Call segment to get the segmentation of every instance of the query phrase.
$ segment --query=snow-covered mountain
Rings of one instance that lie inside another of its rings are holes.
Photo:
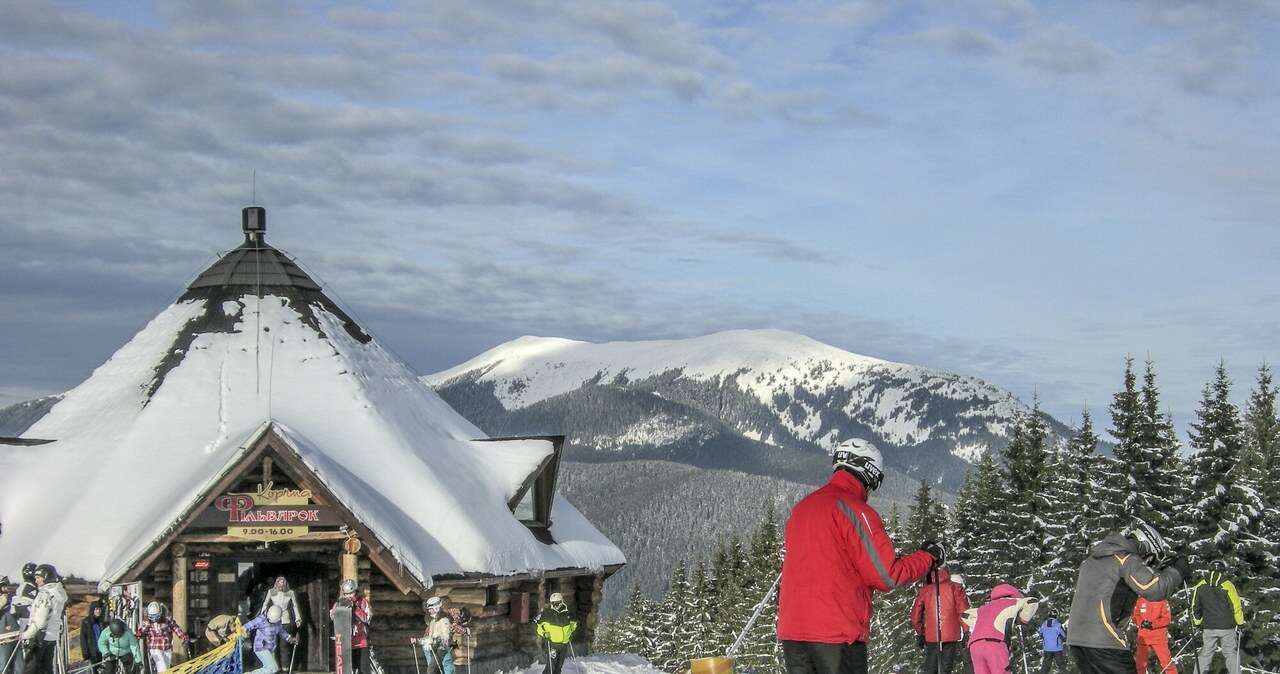
[[[796,333],[774,330],[738,330],[681,340],[593,343],[556,338],[522,337],[494,348],[458,366],[423,378],[467,418],[491,433],[515,433],[534,428],[562,428],[584,459],[584,450],[620,458],[664,458],[720,467],[749,468],[784,449],[820,456],[848,436],[868,437],[885,449],[888,463],[923,478],[939,478],[948,486],[957,484],[969,462],[1006,443],[1011,421],[1027,407],[1008,392],[978,378],[882,360],[845,351]]]

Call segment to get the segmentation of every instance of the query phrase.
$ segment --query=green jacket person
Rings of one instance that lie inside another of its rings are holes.
[[[1201,579],[1193,588],[1191,602],[1193,623],[1203,629],[1203,645],[1198,657],[1200,671],[1209,671],[1216,648],[1221,647],[1229,674],[1240,674],[1241,669],[1237,628],[1245,623],[1240,598],[1234,583],[1225,577],[1226,564],[1216,560],[1207,579]]]
[[[548,660],[542,674],[560,674],[565,658],[565,654],[570,648],[570,643],[578,626],[577,621],[567,606],[561,593],[557,592],[551,595],[548,603],[535,619],[537,626],[537,636],[546,642]]]

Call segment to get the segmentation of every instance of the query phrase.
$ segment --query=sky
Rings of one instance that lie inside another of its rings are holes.
[[[1124,355],[1154,360],[1169,411],[1185,425],[1216,362],[1225,358],[1242,399],[1258,365],[1280,353],[1280,77],[1280,1],[1031,2],[1025,0],[676,3],[646,0],[373,2],[360,5],[274,2],[49,2],[6,0],[0,14],[0,405],[68,389],[86,378],[222,252],[239,244],[239,209],[254,199],[268,209],[268,240],[298,258],[356,318],[421,373],[443,369],[524,334],[599,340],[688,337],[733,328],[783,328],[862,354],[983,377],[1071,423],[1085,406],[1100,415],[1119,383]]]

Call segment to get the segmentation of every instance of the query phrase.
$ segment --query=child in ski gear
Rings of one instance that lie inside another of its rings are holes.
[[[537,636],[545,642],[548,655],[548,660],[542,674],[560,674],[573,636],[578,626],[576,619],[565,602],[562,593],[556,592],[550,596],[548,604],[540,611],[535,620],[536,624]]]
[[[357,584],[355,580],[349,578],[343,580],[340,586],[340,596],[331,609],[329,613],[331,620],[339,602],[351,605],[352,627],[351,646],[352,670],[361,674],[370,674],[367,649],[368,645],[368,626],[372,617],[371,607],[368,596],[368,588],[362,596],[357,596]]]
[[[1136,670],[1138,674],[1146,674],[1150,653],[1154,651],[1163,674],[1177,674],[1177,668],[1171,661],[1168,637],[1168,627],[1171,620],[1171,615],[1167,601],[1152,601],[1139,597],[1135,605],[1132,616],[1132,621],[1137,627],[1137,646],[1135,658]]]
[[[872,592],[885,592],[920,579],[937,563],[943,563],[941,546],[929,542],[918,551],[899,558],[878,514],[868,503],[868,495],[883,482],[883,458],[873,444],[856,438],[840,444],[833,454],[833,472],[829,483],[802,499],[792,510],[785,526],[785,548],[776,632],[782,642],[785,664],[789,674],[865,674],[867,666],[867,643],[872,610]]]
[[[1043,652],[1043,658],[1040,673],[1047,674],[1054,667],[1063,672],[1070,672],[1064,649],[1066,634],[1064,627],[1055,614],[1051,613],[1041,626],[1038,631],[1042,640]]]
[[[139,643],[121,619],[117,618],[110,621],[108,628],[99,635],[97,647],[103,658],[103,674],[128,674],[133,671],[135,665],[142,662],[142,655]]]
[[[96,601],[90,604],[88,614],[80,625],[80,632],[81,652],[83,659],[96,665],[102,661],[102,655],[97,646],[98,640],[102,632],[106,630],[109,624],[105,614],[105,609],[101,601]]]
[[[275,674],[281,669],[275,658],[275,652],[279,641],[283,640],[293,644],[294,638],[288,634],[282,622],[283,612],[279,606],[271,604],[263,615],[259,615],[244,626],[244,630],[253,634],[252,649],[262,665],[257,669],[253,670],[248,674]]]
[[[298,608],[295,592],[290,587],[287,580],[284,576],[278,576],[271,587],[266,592],[263,603],[259,611],[259,615],[265,615],[269,608],[274,606],[280,609],[282,617],[280,622],[285,631],[291,639],[278,639],[278,662],[285,667],[291,662],[293,646],[299,641],[303,625],[302,615]]]
[[[57,644],[64,628],[67,597],[59,575],[51,564],[41,564],[34,570],[33,579],[38,591],[31,605],[30,619],[21,634],[24,648],[24,673],[29,674],[52,674]]]
[[[1245,622],[1239,596],[1233,582],[1226,578],[1226,568],[1224,563],[1217,561],[1207,579],[1203,578],[1194,586],[1191,599],[1193,623],[1202,629],[1203,644],[1198,656],[1199,672],[1208,672],[1214,656],[1215,647],[1221,648],[1229,674],[1241,674],[1238,629]]]
[[[961,650],[964,627],[960,616],[970,607],[962,586],[953,581],[946,567],[940,567],[931,572],[917,594],[911,612],[911,624],[917,635],[918,643],[924,648],[925,658],[922,673],[927,674],[950,673]],[[939,624],[942,630],[939,636]]]
[[[1069,617],[1067,643],[1082,674],[1109,674],[1134,671],[1134,659],[1124,634],[1138,596],[1155,601],[1163,600],[1181,587],[1189,572],[1185,560],[1178,555],[1158,573],[1150,567],[1172,556],[1172,550],[1157,531],[1136,518],[1131,526],[1122,531],[1113,532],[1093,546],[1080,567]]]
[[[1014,586],[1007,584],[999,584],[991,591],[988,602],[977,609],[970,609],[964,613],[963,620],[970,631],[969,646],[975,674],[1005,674],[1009,667],[1009,641],[1017,623],[1028,624],[1038,608],[1037,600],[1027,598]]]
[[[428,673],[433,674],[453,674],[454,668],[452,649],[453,639],[452,622],[448,614],[443,612],[443,599],[434,596],[424,601],[424,609],[428,617],[428,623],[423,637],[415,640],[420,646],[428,664]]]
[[[155,674],[159,674],[165,671],[171,666],[173,657],[173,640],[175,636],[186,644],[192,640],[187,634],[164,610],[158,602],[149,602],[146,611],[146,617],[135,634],[144,644]]]

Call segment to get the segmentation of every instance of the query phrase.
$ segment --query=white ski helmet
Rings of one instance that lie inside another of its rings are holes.
[[[340,590],[342,594],[354,594],[357,588],[357,581],[351,578],[343,579],[340,585]]]
[[[157,602],[152,601],[146,606],[146,613],[149,618],[154,619],[160,618],[163,612],[161,605]]]
[[[549,599],[549,603],[554,604],[564,603],[564,599],[562,593],[556,592],[550,595]]]
[[[841,442],[836,448],[832,457],[833,468],[838,469],[842,468],[851,472],[862,481],[867,488],[873,491],[879,487],[884,478],[882,453],[870,442],[859,437]]]
[[[273,605],[266,610],[266,615],[268,622],[277,624],[281,622],[283,614],[282,610],[279,606]]]
[[[1149,562],[1163,562],[1172,556],[1172,549],[1158,531],[1140,518],[1134,517],[1129,527],[1122,532],[1126,537],[1134,539],[1138,544],[1140,555]]]
[[[443,599],[438,596],[433,596],[424,601],[424,607],[428,610],[441,610],[443,603]]]

